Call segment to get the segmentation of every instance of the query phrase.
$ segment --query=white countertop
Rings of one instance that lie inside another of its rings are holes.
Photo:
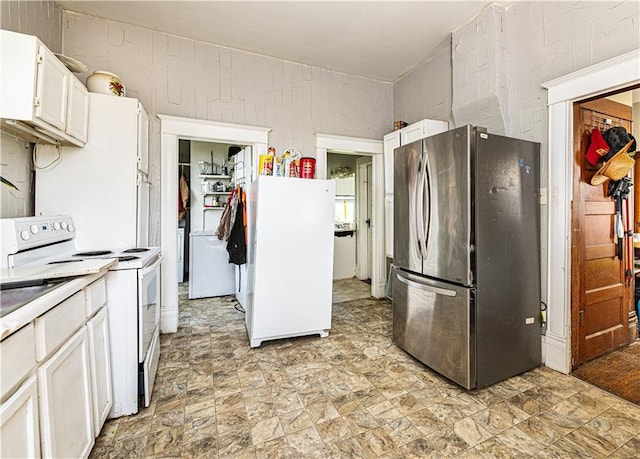
[[[44,279],[69,279],[45,294],[36,298],[18,309],[0,318],[0,340],[10,335],[63,301],[106,274],[109,268],[117,263],[117,258],[99,259],[49,265],[15,268],[8,269],[4,268],[0,270],[0,283],[20,282]]]
[[[116,258],[100,259],[85,260],[78,262],[72,262],[33,266],[29,266],[13,268],[4,268],[0,269],[0,283],[4,284],[8,283],[29,281],[45,279],[54,279],[87,275],[105,272],[112,266],[118,263]]]

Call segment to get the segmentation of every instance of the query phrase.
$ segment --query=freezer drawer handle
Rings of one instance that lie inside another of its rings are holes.
[[[398,274],[396,274],[397,279],[401,282],[407,285],[431,292],[441,295],[445,296],[454,297],[456,296],[456,292],[454,291],[427,285],[410,280]]]

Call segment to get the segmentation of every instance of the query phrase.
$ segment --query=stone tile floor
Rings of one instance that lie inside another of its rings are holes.
[[[249,349],[242,313],[236,310],[233,297],[187,301],[185,288],[181,287],[179,332],[161,337],[161,358],[151,405],[136,415],[107,421],[90,457],[289,458],[511,458],[526,457],[549,458],[636,458],[640,449],[640,407],[574,378],[542,367],[478,391],[465,391],[415,361],[391,342],[391,303],[367,297],[334,304],[332,330],[326,339],[315,336],[266,342],[258,349]],[[336,288],[349,288],[348,282]]]

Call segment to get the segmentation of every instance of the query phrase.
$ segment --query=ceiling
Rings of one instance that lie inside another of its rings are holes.
[[[63,1],[56,1],[65,10],[118,21],[195,40],[207,42],[294,62],[310,65],[387,82],[394,82],[426,61],[449,37],[450,33],[474,17],[490,2],[482,0],[412,1],[192,1]]]

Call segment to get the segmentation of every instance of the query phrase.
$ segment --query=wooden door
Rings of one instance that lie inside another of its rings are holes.
[[[571,312],[572,360],[573,367],[629,343],[629,312],[632,308],[633,294],[633,279],[630,284],[625,277],[627,257],[626,244],[623,244],[623,258],[619,260],[615,230],[616,203],[607,193],[608,182],[599,186],[591,186],[590,181],[597,169],[586,160],[585,154],[590,141],[590,133],[593,128],[604,130],[614,126],[623,126],[631,133],[631,108],[605,99],[574,105],[574,133],[575,139],[572,212],[572,304]],[[626,222],[625,204],[623,200],[623,221]],[[633,194],[628,197],[633,203]]]

